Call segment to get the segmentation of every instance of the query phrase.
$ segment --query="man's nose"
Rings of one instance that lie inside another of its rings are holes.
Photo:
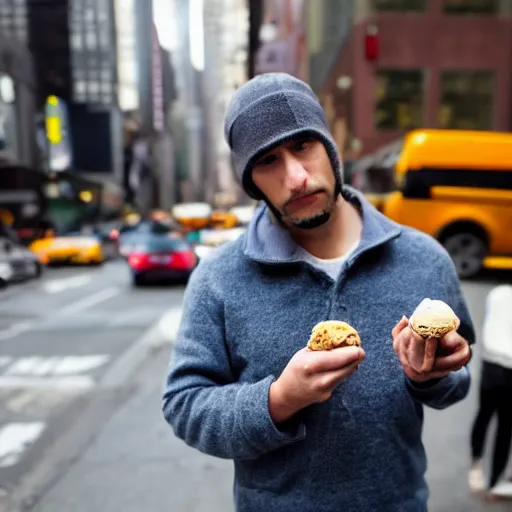
[[[288,154],[283,158],[285,166],[285,185],[287,189],[294,192],[299,191],[305,188],[307,180],[308,175],[306,170],[302,164],[302,162],[293,155]]]

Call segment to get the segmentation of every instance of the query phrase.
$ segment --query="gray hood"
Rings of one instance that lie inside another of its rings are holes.
[[[305,82],[285,73],[270,73],[256,76],[236,91],[228,107],[225,123],[225,136],[233,155],[236,172],[239,181],[249,196],[262,200],[262,196],[251,180],[251,165],[258,157],[289,138],[299,135],[310,135],[320,140],[325,146],[335,174],[339,192],[342,182],[341,163],[336,144],[329,130],[328,123],[321,105],[313,91]]]

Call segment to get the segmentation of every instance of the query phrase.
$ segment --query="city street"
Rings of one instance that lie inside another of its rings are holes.
[[[81,443],[85,443],[135,389],[129,379],[152,348],[152,335],[181,304],[183,287],[154,287],[133,290],[126,265],[120,261],[106,264],[98,268],[68,268],[48,269],[40,280],[14,286],[0,294],[0,491],[5,502],[16,490],[29,489],[31,493],[38,485],[45,485],[80,452]],[[35,487],[26,479],[33,476]],[[157,323],[165,312],[167,316]]]
[[[0,296],[0,338],[2,358],[0,362],[0,479],[3,496],[0,500],[0,510],[12,511],[63,512],[169,510],[176,512],[231,511],[232,468],[230,462],[216,459],[197,453],[175,438],[160,413],[160,396],[174,332],[180,313],[183,287],[160,287],[137,290],[131,288],[126,270],[120,261],[92,269],[57,269],[49,271],[41,281],[13,288]],[[428,478],[431,488],[430,512],[477,512],[483,510],[503,511],[512,509],[510,504],[484,504],[481,499],[470,496],[467,489],[468,438],[475,407],[480,350],[476,350],[471,370],[475,378],[470,398],[446,411],[426,411],[425,439],[429,458]],[[464,290],[479,332],[481,327],[485,295],[492,285],[511,276],[501,274],[464,283]],[[7,506],[11,499],[19,506]]]

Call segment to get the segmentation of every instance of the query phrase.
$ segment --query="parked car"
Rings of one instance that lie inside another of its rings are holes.
[[[172,236],[160,236],[151,234],[139,238],[137,243],[127,255],[127,262],[131,271],[133,286],[140,286],[148,282],[171,281],[185,282],[196,266],[198,261],[192,245],[186,241]]]
[[[10,282],[13,271],[10,263],[6,257],[0,252],[0,290],[6,288]]]
[[[24,261],[27,278],[38,278],[42,275],[44,267],[48,260],[44,256],[39,258],[31,251],[25,246],[20,244],[16,244],[14,253],[15,257],[20,259]]]
[[[4,285],[14,282],[24,281],[32,278],[36,278],[41,276],[43,265],[36,256],[23,246],[7,238],[0,238],[0,271],[2,279]]]

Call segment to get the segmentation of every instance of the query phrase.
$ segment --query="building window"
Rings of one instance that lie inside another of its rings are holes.
[[[100,89],[100,83],[96,81],[90,81],[89,84],[89,93],[92,95],[96,95],[99,93]]]
[[[86,85],[85,81],[77,81],[75,85],[75,89],[78,94],[85,94],[86,90]]]
[[[444,0],[444,12],[450,14],[497,14],[499,11],[499,0]]]
[[[420,12],[426,10],[426,0],[373,0],[374,10],[380,12]]]
[[[441,103],[439,113],[439,123],[441,128],[452,129],[483,130],[492,130],[494,73],[485,71],[451,72],[442,72],[441,81]]]
[[[381,70],[377,73],[376,121],[376,128],[380,130],[406,130],[421,127],[423,123],[424,83],[423,72],[419,70]]]
[[[93,50],[96,49],[97,43],[96,31],[90,29],[86,31],[85,36],[86,46],[89,50]]]
[[[109,19],[108,4],[105,0],[98,0],[97,4],[95,7],[97,15],[98,21],[103,22],[107,21]]]
[[[94,25],[95,18],[95,14],[93,9],[89,8],[88,7],[85,11],[84,16],[83,18],[85,22],[91,25]]]
[[[72,48],[76,50],[81,50],[83,46],[82,43],[82,38],[80,33],[76,33],[71,36]]]

